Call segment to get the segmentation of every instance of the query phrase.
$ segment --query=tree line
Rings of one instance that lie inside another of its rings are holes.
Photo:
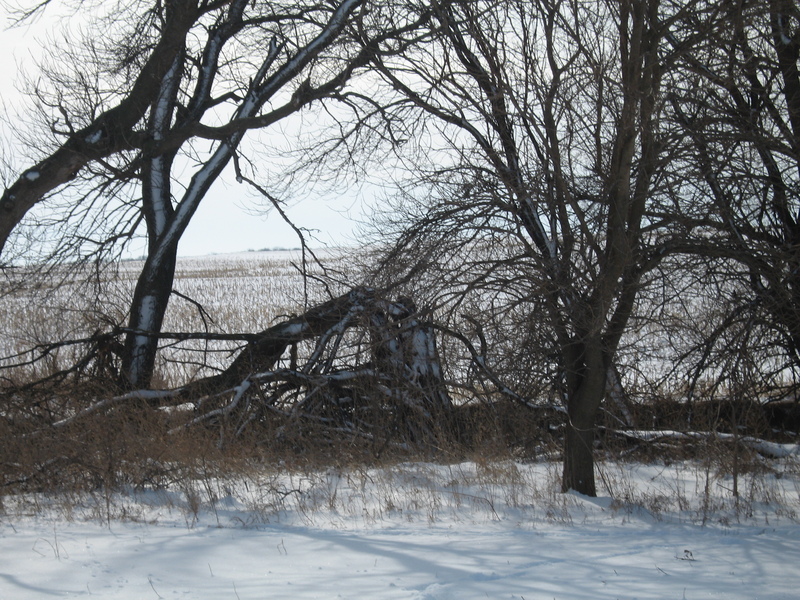
[[[544,398],[565,410],[563,488],[595,495],[593,444],[600,406],[625,394],[641,355],[625,353],[652,323],[670,346],[669,324],[681,319],[695,337],[660,358],[691,399],[708,373],[728,391],[759,386],[791,396],[800,360],[800,9],[792,0],[392,0],[281,1],[215,0],[115,0],[86,36],[64,51],[74,59],[44,70],[30,89],[39,119],[27,134],[39,144],[18,152],[37,156],[26,169],[10,173],[0,203],[0,244],[5,270],[40,231],[47,240],[38,263],[113,264],[135,236],[146,235],[147,249],[125,322],[114,324],[120,342],[116,383],[122,393],[151,388],[164,316],[173,292],[178,243],[205,195],[227,169],[283,214],[280,193],[288,178],[326,179],[341,171],[366,178],[383,167],[394,184],[374,229],[382,244],[373,263],[370,284],[435,305],[432,319],[471,347],[474,366],[484,380],[534,402]],[[377,321],[396,343],[400,321],[392,316],[407,300],[370,312],[373,336]],[[288,133],[310,110],[321,119],[313,140]],[[713,298],[715,318],[693,323],[692,297]],[[259,150],[276,140],[293,148],[291,165]],[[431,331],[415,325],[412,334],[429,343]],[[406,358],[395,363],[405,369],[428,369]],[[432,348],[428,366],[439,364]]]

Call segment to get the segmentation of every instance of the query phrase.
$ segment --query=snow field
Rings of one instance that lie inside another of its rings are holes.
[[[449,599],[505,598],[545,600],[703,598],[790,600],[796,598],[800,583],[799,471],[794,461],[773,462],[775,472],[741,477],[739,502],[729,494],[731,480],[698,463],[659,465],[602,464],[600,478],[611,490],[596,498],[557,493],[558,464],[506,462],[445,465],[410,463],[375,469],[333,469],[311,473],[252,473],[223,480],[208,478],[163,489],[76,498],[6,497],[0,528],[0,599],[93,597],[115,599],[169,598],[232,599],[256,598]]]
[[[676,463],[669,465],[599,464],[599,499],[558,493],[560,464],[475,461],[452,465],[412,463],[377,469],[332,469],[316,472],[269,471],[256,467],[246,474],[219,479],[211,475],[123,493],[10,497],[0,497],[0,600],[87,597],[116,599],[227,598],[473,599],[694,599],[703,598],[793,600],[800,597],[799,446],[787,445],[768,453],[782,459],[764,462],[761,470],[739,474],[735,499],[733,477],[716,463]],[[302,282],[291,262],[298,263],[297,253],[248,253],[182,260],[175,289],[203,305],[213,318],[211,332],[259,331],[303,304]],[[5,355],[54,337],[51,327],[70,338],[90,335],[96,321],[72,310],[94,292],[77,281],[75,286],[61,286],[42,304],[22,294],[3,313]],[[160,372],[166,385],[199,375],[180,361],[208,350],[203,344],[186,344],[168,351]],[[122,319],[137,269],[127,266],[97,310]],[[165,330],[203,329],[204,321],[196,304],[174,297]],[[229,360],[233,345],[219,354],[220,365]],[[204,355],[215,365],[215,354]]]
[[[302,311],[306,291],[311,303],[319,299],[320,290],[313,287],[305,290],[301,274],[302,256],[301,251],[262,251],[179,259],[174,288],[182,295],[171,298],[163,326],[164,332],[207,331],[214,333],[256,333],[274,324],[278,317]],[[110,322],[125,324],[134,287],[142,265],[141,261],[123,261],[117,270],[102,274],[102,289],[97,289],[95,270],[55,272],[50,287],[37,286],[28,290],[26,274],[20,271],[16,284],[22,286],[19,290],[9,293],[0,307],[0,359],[13,364],[20,361],[14,355],[28,350],[36,344],[59,339],[80,339],[107,328]],[[166,387],[183,385],[189,379],[211,374],[214,368],[226,366],[240,342],[216,342],[188,341],[174,346],[168,341],[160,356],[157,367],[159,383]],[[40,376],[71,364],[83,347],[57,349],[39,366],[18,368],[19,377]],[[346,269],[346,250],[315,250],[329,268]],[[319,267],[310,262],[307,266],[310,273],[318,273]],[[212,369],[199,368],[196,362],[206,360]]]

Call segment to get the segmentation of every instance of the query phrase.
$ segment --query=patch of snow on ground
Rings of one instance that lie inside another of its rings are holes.
[[[91,597],[126,600],[147,598],[238,599],[252,598],[453,599],[597,600],[612,599],[795,599],[800,588],[800,528],[796,516],[799,483],[796,469],[779,477],[762,474],[759,491],[740,497],[738,509],[725,494],[726,478],[706,479],[702,466],[605,465],[600,474],[614,494],[593,498],[555,492],[557,465],[506,463],[487,466],[467,463],[456,465],[409,464],[383,469],[266,476],[227,482],[205,481],[195,489],[136,492],[111,498],[115,518],[102,521],[103,502],[64,506],[55,499],[6,499],[6,513],[0,524],[0,598],[19,599]]]

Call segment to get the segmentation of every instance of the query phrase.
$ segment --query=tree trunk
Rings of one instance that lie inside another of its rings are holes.
[[[596,490],[594,474],[594,462],[593,445],[595,432],[594,423],[584,426],[578,425],[571,418],[567,424],[564,446],[564,457],[562,483],[562,492],[573,490],[588,496],[596,497]]]
[[[1,254],[12,231],[32,208],[57,187],[74,179],[82,168],[94,161],[131,149],[131,138],[135,137],[133,129],[146,113],[159,90],[163,76],[170,68],[176,56],[182,51],[187,33],[201,15],[194,0],[182,0],[168,3],[159,39],[129,90],[117,105],[100,114],[86,127],[72,134],[58,149],[36,165],[26,170],[0,197],[0,252]]]
[[[123,385],[130,389],[149,388],[154,371],[159,339],[157,335],[160,332],[172,290],[176,262],[177,244],[164,254],[164,259],[157,264],[147,261],[139,278],[131,305],[129,324],[129,331],[126,336],[122,363]]]
[[[158,338],[155,334],[160,333],[172,290],[176,265],[179,235],[170,240],[164,238],[168,225],[174,218],[175,213],[172,201],[171,184],[171,171],[175,153],[171,153],[155,156],[144,162],[141,170],[142,192],[142,212],[146,224],[148,237],[148,257],[139,276],[131,305],[129,326],[132,331],[127,333],[123,357],[123,374],[125,386],[134,389],[149,387],[152,379],[158,347]],[[148,124],[148,129],[154,140],[163,140],[169,129],[177,103],[177,95],[180,87],[182,56],[177,56],[167,74],[163,77],[159,93],[152,106]]]
[[[580,349],[577,360],[572,361],[573,367],[567,378],[568,400],[568,417],[564,446],[564,460],[562,482],[562,492],[573,490],[588,496],[596,496],[596,489],[594,471],[594,455],[593,448],[596,416],[605,394],[607,375],[606,363],[599,340],[594,343],[579,344]]]

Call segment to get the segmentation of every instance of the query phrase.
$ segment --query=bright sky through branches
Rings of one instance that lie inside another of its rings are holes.
[[[251,192],[245,184],[237,184],[230,167],[204,199],[180,242],[179,255],[186,256],[245,251],[253,249],[298,247],[300,243],[296,233],[275,210],[264,211],[265,201]],[[0,157],[8,161],[18,170],[31,167],[31,160],[19,157],[22,153],[12,130],[15,115],[32,101],[21,93],[24,72],[31,76],[36,74],[36,60],[47,41],[60,39],[65,17],[57,13],[59,6],[51,6],[41,15],[22,26],[13,26],[11,10],[5,0],[0,0],[0,78],[3,83],[0,93]],[[288,198],[286,213],[297,227],[308,232],[307,241],[312,247],[353,245],[360,205],[354,192],[340,195],[332,194],[316,196],[310,194],[298,202]],[[3,168],[4,186],[20,173]],[[131,250],[131,255],[144,254],[145,241],[141,240]]]

